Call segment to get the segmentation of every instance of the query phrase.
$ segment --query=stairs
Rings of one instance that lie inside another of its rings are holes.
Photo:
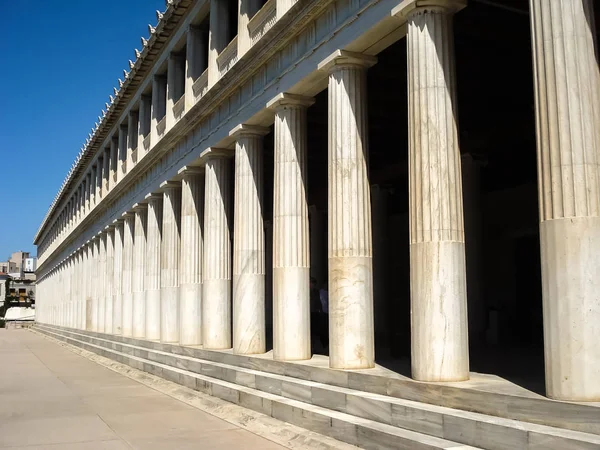
[[[270,359],[250,356],[234,355],[229,351],[213,351],[143,340],[37,324],[36,331],[174,382],[350,444],[369,449],[600,449],[600,406],[558,402],[539,397],[517,397],[507,394],[478,391],[458,388],[442,384],[420,383],[405,379],[371,375],[366,371],[340,371],[312,365],[274,361]]]

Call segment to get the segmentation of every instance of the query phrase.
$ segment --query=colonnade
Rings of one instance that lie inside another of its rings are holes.
[[[39,306],[39,321],[57,325],[215,349],[232,348],[237,355],[265,353],[265,238],[263,218],[263,137],[269,129],[242,123],[230,131],[236,150],[211,148],[199,167],[186,167],[90,240],[44,277],[43,302]],[[592,2],[569,0],[531,0],[537,124],[547,387],[550,397],[573,400],[600,400],[600,347],[596,344],[600,319],[600,172],[600,83],[592,30],[587,24]],[[397,13],[408,16],[409,184],[412,376],[420,381],[459,381],[469,379],[468,331],[463,204],[451,24],[454,2],[442,2]],[[378,62],[374,56],[337,50],[317,67],[328,76],[328,240],[330,367],[341,369],[361,369],[374,367],[372,237],[366,113],[366,80],[368,68]],[[267,104],[275,116],[273,235],[273,356],[279,360],[310,359],[309,271],[310,267],[308,213],[306,189],[306,112],[314,99],[283,92]]]

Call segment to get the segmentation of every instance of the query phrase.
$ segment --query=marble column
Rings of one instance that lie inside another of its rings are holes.
[[[86,299],[84,312],[85,330],[93,331],[93,279],[94,281],[93,272],[93,242],[87,240],[85,250],[85,273]]]
[[[152,100],[150,96],[142,95],[140,99],[138,117],[139,121],[138,126],[137,157],[133,159],[135,164],[144,156],[147,151],[144,147],[144,140],[150,132],[151,116],[151,108]]]
[[[161,188],[163,192],[163,212],[161,258],[161,288],[160,301],[161,307],[160,338],[161,342],[171,343],[178,342],[180,337],[179,323],[180,315],[179,311],[180,297],[179,279],[180,245],[181,194],[181,183],[169,181],[161,184]]]
[[[139,111],[130,111],[128,115],[128,123],[127,154],[124,169],[124,175],[130,171],[133,167],[133,154],[138,148],[142,141],[138,141],[139,129]]]
[[[188,27],[186,38],[186,66],[185,89],[185,110],[188,111],[195,103],[195,96],[193,90],[193,84],[202,74],[205,68],[207,58],[208,46],[206,30],[201,26],[191,24]]]
[[[458,143],[457,116],[455,105],[455,79],[453,67],[453,56],[452,10],[442,6],[415,8],[408,15],[408,38],[409,163],[410,283],[411,287],[412,377],[421,381],[461,381],[469,378],[469,359],[468,350],[465,251],[460,152]]]
[[[158,123],[160,122],[165,115],[166,109],[166,99],[167,77],[163,75],[154,75],[152,85],[152,105],[151,105],[150,148],[151,148],[157,143],[159,138],[157,128]]]
[[[600,295],[600,80],[594,23],[593,4],[592,0],[530,0],[536,108],[541,257],[546,383],[548,397],[570,401],[600,401]]]
[[[135,216],[133,254],[132,289],[133,293],[132,318],[132,335],[136,338],[144,338],[146,327],[146,313],[145,288],[144,284],[145,276],[146,250],[147,244],[147,205],[144,203],[134,204],[133,209]]]
[[[167,85],[166,92],[166,130],[169,130],[175,123],[175,118],[173,108],[175,104],[181,96],[184,86],[181,85],[181,79],[182,71],[181,64],[183,61],[184,55],[171,52],[168,59]]]
[[[276,0],[276,10],[277,20],[278,20],[285,15],[285,13],[299,0]]]
[[[263,137],[269,132],[269,128],[245,125],[239,125],[229,134],[236,138],[235,163],[234,216],[233,267],[233,351],[237,354],[251,354],[264,353],[266,349],[265,322],[265,265],[264,230],[262,206],[263,198]]]
[[[260,9],[262,5],[262,0],[238,0],[238,31],[237,36],[238,52],[238,58],[242,57],[252,45],[251,39],[248,27],[248,24],[251,19]]]
[[[118,143],[117,172],[117,182],[124,178],[127,171],[126,162],[127,162],[128,146],[128,128],[127,124],[123,124],[119,126],[118,137]]]
[[[106,299],[105,295],[106,277],[106,236],[104,232],[100,232],[97,236],[98,246],[98,261],[97,270],[95,275],[96,279],[97,314],[97,331],[102,333],[105,332],[105,317]]]
[[[280,94],[267,105],[275,111],[273,236],[273,355],[275,360],[302,360],[311,358],[310,329],[310,270],[308,210],[306,186],[307,118],[307,107],[314,103],[314,99],[288,94]]]
[[[148,205],[146,248],[145,275],[144,285],[145,291],[146,317],[145,326],[146,338],[150,340],[160,340],[160,307],[161,265],[162,225],[162,210],[163,198],[162,194],[149,194],[144,198]]]
[[[100,240],[98,236],[94,236],[92,239],[92,249],[91,280],[92,285],[91,298],[91,309],[92,307],[91,316],[92,324],[91,331],[99,331],[98,323],[99,316],[98,312],[99,308],[99,303],[100,281],[98,277],[98,273],[100,268]]]
[[[231,206],[230,196],[231,182],[230,160],[223,151],[219,156],[209,156],[206,162],[205,173],[204,219],[203,278],[202,311],[201,315],[202,325],[202,342],[205,349],[226,349],[231,347],[231,248],[229,218]]]
[[[210,0],[210,17],[208,66],[208,87],[213,86],[219,80],[219,71],[217,61],[218,56],[230,41],[230,14],[236,14],[238,11],[230,11],[230,2],[219,0]]]
[[[113,282],[113,300],[112,304],[113,308],[113,324],[112,333],[116,335],[122,335],[122,306],[123,302],[122,289],[123,248],[124,234],[124,228],[123,219],[118,219],[113,221],[114,229],[114,259]]]
[[[202,344],[201,319],[202,289],[202,253],[203,241],[202,232],[204,189],[204,177],[199,168],[191,167],[184,167],[178,172],[182,175],[181,206],[181,252],[180,275],[180,345],[198,345]]]
[[[109,191],[111,186],[110,175],[110,147],[104,148],[103,165],[103,188],[102,186],[103,193],[104,197]]]
[[[122,335],[128,337],[133,337],[133,288],[132,282],[133,270],[133,250],[135,234],[135,215],[131,212],[125,212],[122,216],[124,220],[124,230],[122,260]]]
[[[376,63],[375,57],[338,50],[320,64],[319,69],[329,71],[328,100],[329,104],[328,187],[329,304],[330,367],[348,370],[374,367],[374,344],[371,217],[370,190],[367,164],[368,160],[366,82],[366,69]]]
[[[113,315],[114,269],[114,225],[110,225],[105,227],[106,241],[106,260],[105,283],[105,320],[104,333],[113,333]]]

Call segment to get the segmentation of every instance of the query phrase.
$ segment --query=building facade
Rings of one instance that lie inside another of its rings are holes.
[[[329,365],[337,369],[368,369],[381,360],[409,358],[412,378],[422,381],[463,381],[498,341],[519,350],[528,347],[539,361],[547,396],[561,400],[600,401],[600,118],[600,79],[596,55],[597,29],[591,0],[470,1],[456,0],[176,0],[170,1],[116,87],[34,238],[38,249],[37,320],[41,323],[213,349],[233,348],[235,354],[261,354],[272,348],[274,360],[289,361],[311,358],[310,277],[329,288]],[[510,351],[503,363],[483,369],[493,373],[518,358]]]

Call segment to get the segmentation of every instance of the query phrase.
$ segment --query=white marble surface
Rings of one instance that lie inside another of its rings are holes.
[[[374,366],[374,344],[371,219],[370,190],[367,168],[368,152],[367,140],[366,69],[376,63],[375,57],[337,50],[319,65],[319,69],[329,73],[328,104],[329,143],[328,148],[328,213],[329,313],[329,336],[330,364],[332,368],[347,369],[370,368]]]
[[[598,66],[595,31],[593,27],[593,2],[589,0],[557,0],[553,2],[531,0],[532,28],[538,150],[538,177],[542,282],[544,319],[546,385],[547,395],[555,399],[578,401],[600,401],[600,267],[600,105],[600,76]]]
[[[267,105],[275,111],[274,187],[273,228],[273,346],[274,358],[278,360],[296,360],[309,359],[311,355],[310,332],[310,269],[308,209],[306,195],[306,153],[307,147],[306,110],[314,101],[313,99],[281,93]]]
[[[96,274],[97,282],[96,288],[97,304],[97,332],[104,332],[105,328],[105,323],[106,297],[105,293],[106,287],[106,266],[107,262],[106,255],[106,234],[103,232],[98,234],[98,247],[99,251],[98,258],[98,269]]]
[[[113,224],[115,229],[114,236],[114,260],[113,283],[113,324],[112,333],[118,335],[122,334],[122,272],[123,250],[124,224],[122,220],[116,220]]]
[[[180,275],[180,345],[200,345],[202,341],[201,318],[202,290],[202,263],[203,239],[201,225],[203,218],[204,186],[204,178],[199,168],[183,168],[182,173],[181,216],[181,252]]]
[[[146,307],[145,328],[147,339],[156,340],[160,340],[160,266],[161,244],[162,216],[162,194],[149,194],[146,198],[148,205],[147,230],[147,239],[145,273],[145,301]]]
[[[106,240],[106,261],[105,284],[105,314],[104,333],[112,333],[113,329],[113,300],[114,268],[114,229],[111,225],[105,228]]]
[[[132,337],[145,338],[146,320],[145,287],[145,270],[146,258],[147,236],[147,205],[142,203],[134,205],[135,223],[135,233],[133,247],[132,299],[133,300],[132,311]]]
[[[122,335],[128,337],[133,336],[133,292],[132,288],[133,266],[133,248],[135,236],[135,214],[128,212],[124,214],[124,234],[122,258]]]
[[[232,347],[231,332],[231,244],[230,239],[229,216],[231,212],[230,190],[231,182],[230,159],[224,156],[212,156],[207,161],[205,171],[204,236],[204,248],[202,308],[202,340],[204,348],[211,349],[226,349]]]
[[[264,289],[265,273],[264,225],[261,206],[263,195],[263,136],[269,132],[267,128],[241,125],[230,133],[236,140],[235,163],[234,221],[233,256],[233,351],[239,354],[252,354],[265,352],[265,293]]]
[[[409,200],[411,307],[411,346],[412,374],[415,379],[423,381],[457,381],[469,379],[466,289],[466,277],[461,167],[455,111],[455,81],[453,67],[452,21],[451,11],[442,7],[426,7],[413,10],[408,17],[408,39],[409,157]]]
[[[180,319],[179,302],[180,227],[181,223],[181,190],[180,183],[167,182],[162,186],[163,192],[163,211],[161,251],[160,302],[161,311],[160,324],[160,342],[178,342],[180,337],[179,324]]]

